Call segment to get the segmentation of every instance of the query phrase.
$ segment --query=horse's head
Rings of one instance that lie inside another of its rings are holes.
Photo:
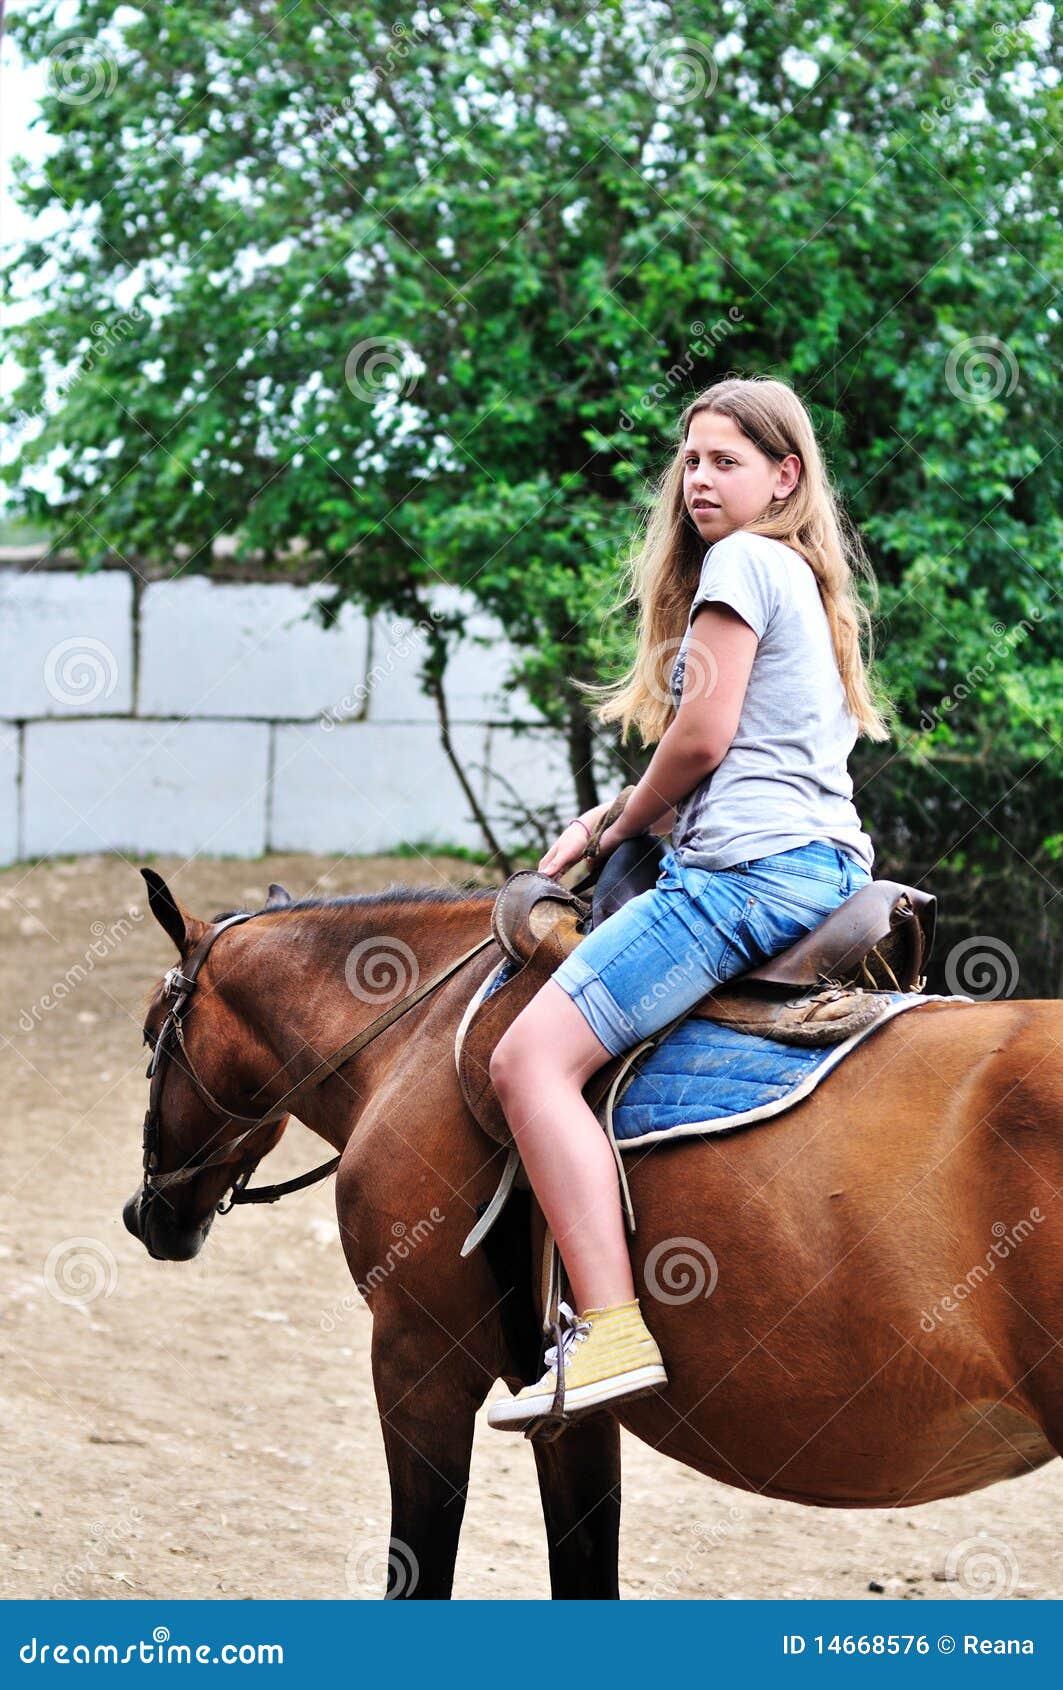
[[[205,923],[184,910],[159,874],[143,868],[151,911],[177,947],[179,961],[156,987],[144,1022],[144,1039],[151,1049],[149,1104],[144,1123],[144,1167],[142,1184],[122,1209],[126,1227],[156,1259],[187,1260],[199,1253],[223,1199],[278,1141],[289,1115],[269,1119],[269,1103],[264,1094],[263,1054],[237,1010],[232,989],[226,991],[225,946],[211,959],[214,940],[227,928],[249,919],[249,912],[235,912]],[[268,909],[290,900],[281,887],[271,887]]]

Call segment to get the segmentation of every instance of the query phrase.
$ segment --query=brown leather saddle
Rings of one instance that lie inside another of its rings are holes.
[[[844,901],[813,930],[784,951],[712,990],[689,1014],[727,1023],[732,1028],[796,1044],[837,1044],[880,1016],[887,1004],[882,992],[922,992],[935,929],[936,899],[924,891],[887,880],[874,880]],[[503,1032],[585,934],[632,897],[656,883],[661,842],[645,837],[628,841],[607,858],[594,888],[593,903],[532,870],[515,874],[500,889],[491,919],[496,940],[514,968],[509,978],[477,1004],[459,1038],[458,1073],[465,1102],[483,1129],[499,1144],[511,1145],[511,1134],[489,1078],[489,1058]],[[631,1059],[626,1053],[595,1075],[584,1092],[593,1108],[607,1095],[621,1066]]]

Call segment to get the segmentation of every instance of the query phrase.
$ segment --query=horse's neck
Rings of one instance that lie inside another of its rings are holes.
[[[269,1021],[268,1036],[294,1082],[449,965],[489,931],[491,901],[456,898],[451,902],[406,902],[322,907],[291,913],[291,925],[277,921],[278,940],[289,954],[298,946],[298,970],[286,970],[292,983],[288,991],[270,992],[264,1003]],[[369,1093],[367,1085],[348,1085],[350,1108],[342,1120],[336,1109],[336,1086],[325,1095],[315,1085],[299,1101],[297,1118],[339,1148],[345,1142]],[[350,1075],[360,1059],[364,1069],[372,1066],[372,1045],[343,1072]],[[431,1002],[431,998],[410,1010],[410,1030]]]

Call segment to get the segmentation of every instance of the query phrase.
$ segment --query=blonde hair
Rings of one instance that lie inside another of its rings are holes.
[[[682,414],[676,453],[657,484],[656,495],[628,571],[628,588],[619,607],[638,606],[637,657],[627,674],[611,685],[586,689],[603,697],[595,712],[602,723],[621,722],[623,739],[636,726],[645,746],[659,741],[674,714],[668,683],[707,549],[686,509],[683,491],[686,440],[694,415],[707,410],[729,418],[759,448],[778,461],[794,452],[802,462],[798,484],[786,498],[774,501],[743,530],[783,541],[805,557],[816,578],[848,704],[862,735],[879,742],[889,737],[889,729],[872,694],[862,644],[871,663],[871,618],[855,587],[856,576],[863,577],[874,594],[875,580],[856,532],[843,513],[828,478],[810,416],[796,393],[781,380],[730,378],[717,383],[693,400]]]

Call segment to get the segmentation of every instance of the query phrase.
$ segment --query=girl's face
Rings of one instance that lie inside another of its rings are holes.
[[[761,516],[773,499],[783,499],[792,492],[800,476],[800,459],[793,453],[778,462],[760,450],[729,417],[707,410],[694,414],[685,443],[683,494],[685,504],[702,538],[710,545]]]

